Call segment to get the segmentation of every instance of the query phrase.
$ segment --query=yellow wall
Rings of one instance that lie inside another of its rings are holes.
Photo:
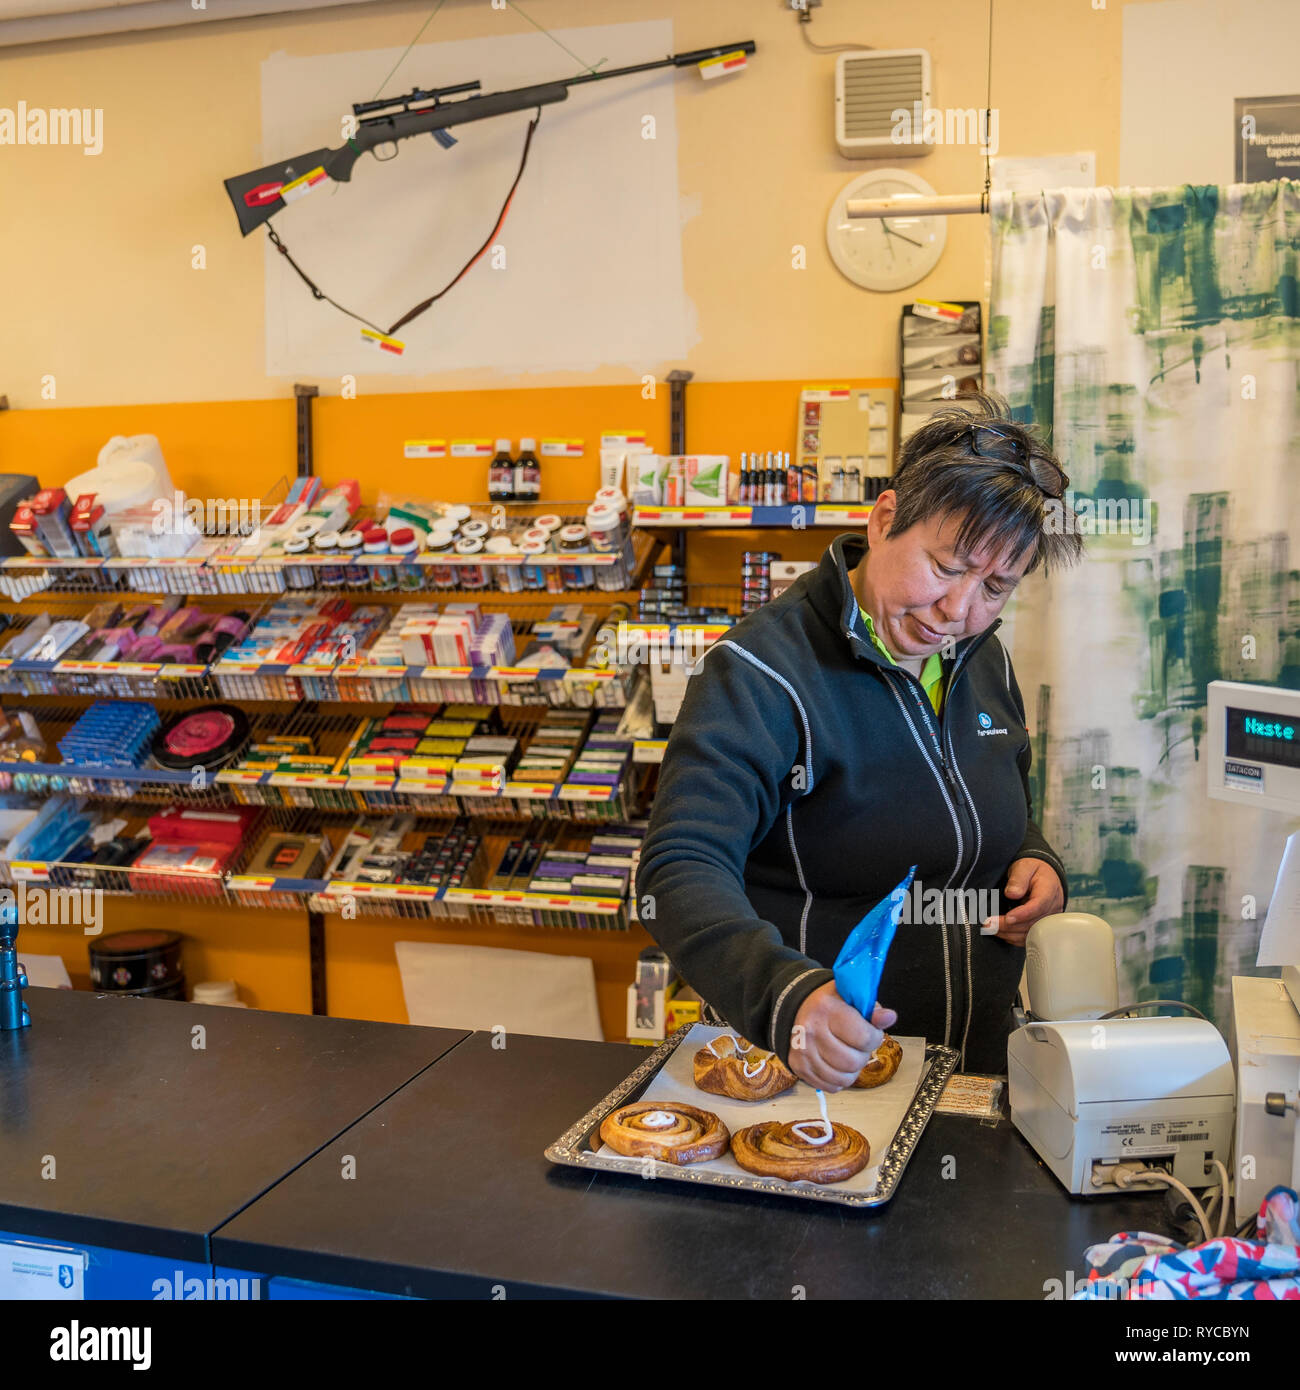
[[[15,407],[39,409],[105,403],[256,399],[287,394],[290,383],[264,375],[262,237],[240,238],[221,181],[287,151],[261,150],[260,65],[271,53],[318,54],[407,45],[433,7],[423,0],[0,50],[0,88],[6,104],[104,109],[104,150],[95,158],[69,147],[0,147],[0,264],[5,265],[5,332],[0,338],[0,389]],[[538,0],[528,14],[551,29],[671,16],[678,49],[752,35],[759,49],[746,73],[706,83],[682,73],[676,83],[680,194],[700,199],[701,212],[683,228],[685,289],[696,310],[700,340],[683,363],[646,363],[658,376],[678,365],[714,381],[894,375],[898,307],[918,294],[978,299],[984,283],[984,233],[979,217],[953,218],[945,257],[928,281],[898,294],[872,295],[842,278],[825,251],[825,214],[843,183],[872,166],[840,157],[833,141],[833,57],[806,49],[795,18],[774,0]],[[996,0],[993,88],[1002,154],[1025,155],[1095,149],[1099,183],[1114,182],[1118,169],[1122,0]],[[913,0],[901,5],[828,0],[809,27],[818,41],[929,48],[934,63],[934,101],[939,106],[983,107],[986,93],[987,6],[967,0]],[[628,382],[632,372],[612,367],[583,374],[507,375],[470,369],[426,378],[360,377],[362,393]],[[479,0],[445,0],[421,42],[530,31],[527,19]],[[957,146],[903,162],[942,192],[980,187],[983,164],[975,148]],[[398,70],[393,90],[421,79],[417,52]],[[333,143],[335,113],[322,113],[321,144]],[[807,270],[791,269],[791,247],[808,247]],[[206,247],[207,270],[191,270],[191,247]],[[56,379],[56,401],[41,400],[41,377]],[[358,73],[358,100],[374,91],[374,76]],[[346,285],[326,287],[347,303]],[[570,62],[557,47],[557,72]]]

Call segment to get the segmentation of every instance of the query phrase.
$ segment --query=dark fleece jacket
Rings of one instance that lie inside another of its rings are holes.
[[[865,536],[837,537],[815,569],[712,646],[691,679],[666,751],[637,879],[645,924],[686,980],[733,1028],[788,1060],[792,1025],[805,997],[824,983],[848,933],[916,864],[918,882],[886,963],[878,999],[899,1013],[897,1032],[956,1047],[964,1071],[1001,1073],[1006,1069],[1006,1042],[1025,950],[981,932],[962,890],[1001,890],[1013,860],[1033,856],[1049,863],[1067,888],[1064,866],[1031,818],[1028,776],[1031,754],[1023,701],[1006,651],[994,635],[999,623],[960,643],[944,665],[946,695],[938,718],[917,678],[884,660],[869,640],[849,577],[866,549]]]

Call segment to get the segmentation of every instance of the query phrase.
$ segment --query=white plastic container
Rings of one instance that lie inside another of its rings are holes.
[[[249,1007],[238,998],[237,983],[232,980],[198,982],[193,986],[191,1002],[196,1003],[229,1007],[244,1008]]]

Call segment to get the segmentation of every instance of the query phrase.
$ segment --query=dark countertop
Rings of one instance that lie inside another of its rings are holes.
[[[637,1047],[509,1035],[504,1050],[493,1049],[491,1034],[476,1033],[213,1235],[213,1262],[253,1272],[418,1296],[490,1296],[502,1284],[507,1298],[565,1292],[670,1298],[795,1298],[880,1298],[933,1300],[988,1297],[1043,1300],[1045,1280],[1085,1277],[1082,1250],[1124,1228],[1161,1229],[1164,1199],[1155,1194],[1083,1199],[1068,1196],[1005,1117],[995,1125],[957,1116],[933,1116],[890,1204],[870,1211],[552,1166],[542,1152],[648,1055]],[[342,1156],[354,1157],[356,1178],[340,1181]]]
[[[33,988],[26,990],[33,1026],[0,1034],[0,1229],[25,1235],[125,1249],[168,1258],[207,1261],[210,1233],[467,1036],[466,1032]],[[194,1026],[205,1028],[204,1048],[195,1047]],[[55,1164],[53,1180],[42,1175],[50,1156]]]

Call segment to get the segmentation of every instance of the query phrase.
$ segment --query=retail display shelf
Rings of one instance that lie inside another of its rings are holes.
[[[224,871],[198,872],[68,861],[0,861],[0,880],[18,892],[19,885],[167,901],[278,910],[313,911],[346,916],[412,917],[484,925],[512,924],[539,927],[626,930],[630,920],[628,901],[620,897],[493,889],[473,884],[458,886],[319,877],[290,877],[245,871],[269,836],[283,829],[267,819]],[[332,822],[333,844],[343,845],[347,832],[365,821]],[[490,860],[498,863],[505,847],[502,838],[489,838]],[[421,817],[418,826],[448,825],[450,818]],[[293,821],[297,835],[308,829],[309,819],[299,816]],[[489,877],[482,867],[476,877]]]
[[[0,559],[0,593],[17,603],[41,593],[130,591],[145,594],[177,593],[192,596],[367,594],[382,599],[441,596],[451,601],[572,597],[621,601],[619,595],[636,594],[661,547],[662,539],[649,534],[632,535],[621,550],[526,555],[514,553],[469,556],[424,552],[408,556],[376,555],[347,567],[328,555],[246,556],[211,553],[173,557],[68,557],[12,556]]]
[[[220,659],[210,664],[19,659],[0,659],[0,693],[15,695],[108,695],[160,699],[199,699],[222,696],[243,701],[311,700],[353,703],[466,700],[480,703],[556,705],[581,708],[625,706],[632,670],[578,666],[421,666],[375,665],[353,660],[295,664]]]
[[[64,793],[100,802],[152,807],[172,803],[194,807],[245,805],[266,808],[277,821],[301,812],[374,813],[409,811],[425,817],[469,816],[478,821],[526,822],[549,818],[561,822],[612,820],[624,816],[637,797],[637,777],[631,760],[614,786],[594,786],[495,773],[474,777],[454,772],[455,758],[382,755],[344,757],[358,726],[358,715],[300,707],[289,710],[264,709],[250,715],[250,744],[282,737],[306,740],[321,755],[337,761],[332,771],[231,765],[198,775],[198,768],[175,769],[144,765],[28,760],[11,756],[0,761],[0,789],[40,796]],[[51,753],[84,711],[72,705],[38,704],[27,708],[47,748]],[[527,746],[538,726],[535,714],[504,719],[503,731]]]
[[[872,510],[871,503],[810,503],[775,506],[679,507],[657,506],[638,506],[633,509],[633,525],[640,528],[804,529],[811,527],[833,527],[846,529],[865,524]]]

